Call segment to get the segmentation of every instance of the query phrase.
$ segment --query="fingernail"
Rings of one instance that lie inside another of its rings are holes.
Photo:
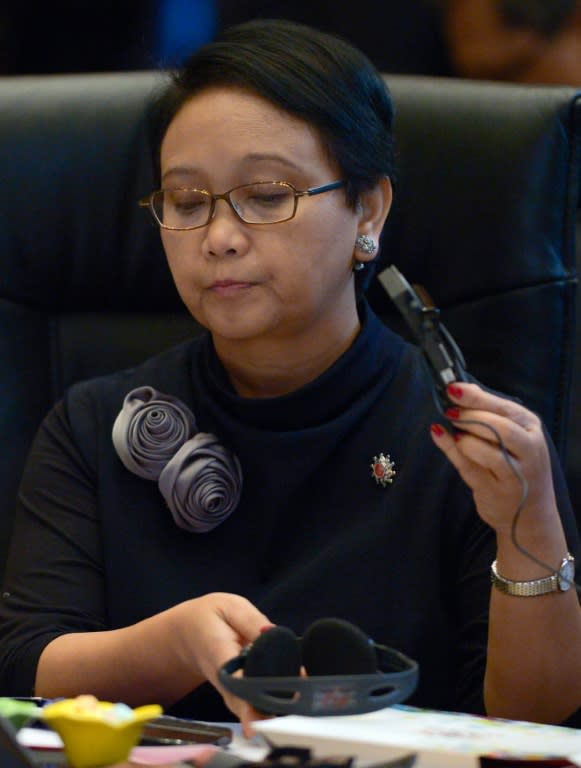
[[[462,433],[460,432],[456,432],[453,434],[453,438],[455,442],[459,442],[462,437]]]
[[[445,430],[444,429],[441,425],[437,423],[433,423],[430,428],[432,434],[436,437],[440,437],[444,434]]]
[[[456,420],[460,418],[460,413],[459,409],[451,407],[445,411],[445,413],[446,417],[452,420]]]
[[[262,634],[272,629],[275,625],[266,625],[260,629],[260,634]]]
[[[447,388],[447,392],[453,397],[460,399],[463,394],[463,390],[459,385],[455,384],[449,384]]]

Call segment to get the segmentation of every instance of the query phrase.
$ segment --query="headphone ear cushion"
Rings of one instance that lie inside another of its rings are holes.
[[[298,638],[289,628],[281,626],[275,626],[260,634],[257,638],[249,647],[243,669],[244,675],[248,677],[295,677],[300,674],[301,660],[300,644]]]
[[[377,672],[377,656],[374,643],[361,629],[347,621],[335,618],[325,618],[316,621],[308,627],[302,638],[302,659],[308,675],[336,675],[367,674]]]

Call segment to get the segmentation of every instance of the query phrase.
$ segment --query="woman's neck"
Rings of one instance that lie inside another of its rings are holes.
[[[270,337],[244,340],[233,340],[214,337],[214,346],[236,392],[242,397],[257,398],[278,397],[296,390],[319,377],[350,347],[360,331],[360,324],[356,311],[352,322],[344,325],[340,331],[335,327],[326,335],[317,334],[316,338],[323,339],[324,343],[319,344],[313,343],[313,333],[305,338],[294,337],[288,341]]]

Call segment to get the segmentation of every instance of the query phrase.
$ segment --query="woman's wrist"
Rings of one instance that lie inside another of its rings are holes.
[[[558,514],[552,521],[551,525],[543,525],[539,524],[531,528],[517,525],[516,532],[516,541],[512,529],[497,532],[497,543],[496,568],[499,574],[506,579],[520,581],[538,579],[547,576],[550,572],[548,566],[555,572],[559,569],[563,559],[568,554],[568,547]]]
[[[546,564],[545,575],[538,578],[518,580],[505,578],[500,572],[496,560],[491,564],[491,579],[494,587],[501,592],[508,595],[522,597],[533,597],[558,592],[567,592],[575,583],[575,561],[571,554],[567,553],[561,560],[558,569]]]

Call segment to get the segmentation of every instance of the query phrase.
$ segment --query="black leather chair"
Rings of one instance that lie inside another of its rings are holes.
[[[128,73],[0,78],[0,559],[3,564],[20,472],[31,438],[46,410],[72,381],[127,366],[200,330],[182,307],[166,267],[158,232],[136,200],[153,188],[152,136],[155,132],[151,98],[163,79],[159,73]],[[536,88],[406,76],[386,76],[396,102],[399,167],[395,206],[383,236],[383,262],[394,262],[410,281],[423,284],[443,311],[443,319],[463,349],[469,369],[484,382],[520,398],[543,416],[564,460],[567,440],[569,397],[573,356],[576,279],[574,252],[574,216],[579,197],[581,94],[570,88]],[[391,323],[401,328],[399,317],[376,282],[368,292],[374,307]]]

